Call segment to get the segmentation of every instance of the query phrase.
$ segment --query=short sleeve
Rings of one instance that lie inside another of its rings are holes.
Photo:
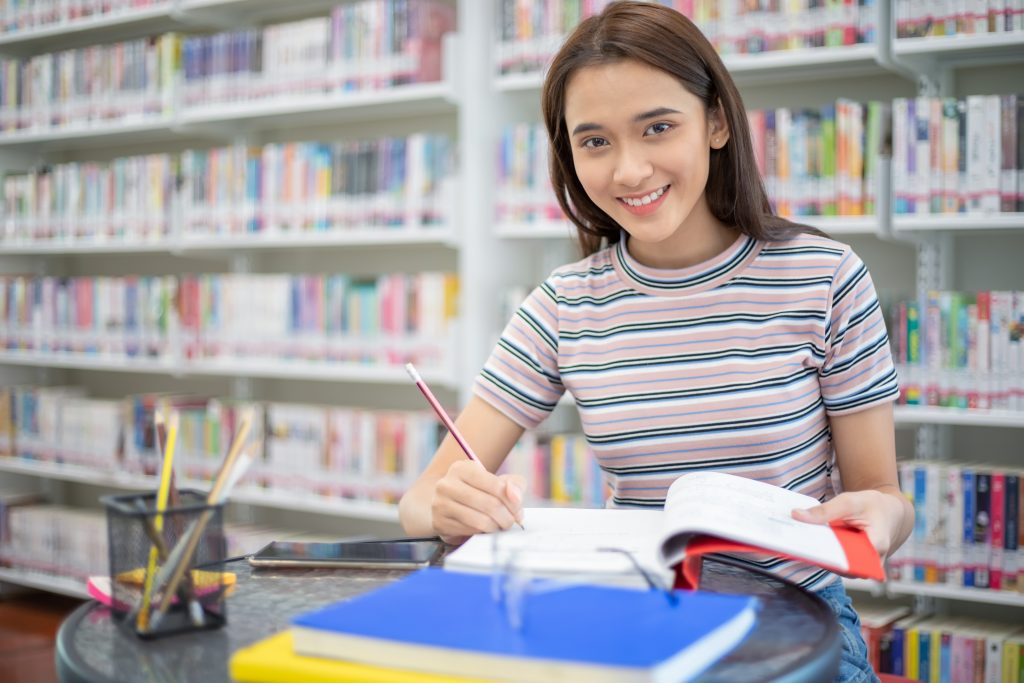
[[[562,382],[558,365],[558,317],[557,298],[550,279],[531,292],[509,322],[475,382],[474,393],[522,427],[529,429],[535,427],[547,417],[556,406],[565,389]]]
[[[872,406],[894,400],[898,395],[898,382],[892,359],[884,318],[870,274],[862,261],[854,252],[847,250],[838,266],[832,283],[824,343],[825,357],[819,372],[821,391],[827,414],[834,415],[856,412]]]

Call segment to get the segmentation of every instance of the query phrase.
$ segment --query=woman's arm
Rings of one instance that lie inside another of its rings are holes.
[[[448,542],[457,543],[476,533],[510,528],[521,515],[522,491],[524,484],[519,477],[493,475],[523,432],[523,428],[478,397],[474,395],[456,421],[456,425],[484,466],[470,461],[450,434],[446,436],[428,466],[399,502],[400,521],[406,533],[415,536],[439,534]]]
[[[854,526],[865,529],[879,554],[884,557],[896,550],[909,536],[913,528],[914,514],[913,506],[900,492],[897,474],[893,410],[892,403],[886,403],[853,413],[830,417],[832,438],[844,492],[822,505],[803,511],[794,510],[793,517],[805,521],[822,523],[834,520],[842,520]]]

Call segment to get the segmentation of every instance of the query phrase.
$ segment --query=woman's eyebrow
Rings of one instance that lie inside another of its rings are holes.
[[[667,107],[660,107],[637,114],[633,118],[633,122],[639,123],[645,120],[671,114],[677,114],[682,113],[677,110]],[[602,129],[601,124],[587,122],[578,124],[572,131],[572,135],[575,136],[581,133],[589,132]]]

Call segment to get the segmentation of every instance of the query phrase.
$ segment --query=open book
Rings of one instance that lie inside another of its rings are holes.
[[[697,587],[701,556],[710,553],[765,553],[802,561],[853,577],[885,580],[880,558],[863,530],[837,525],[815,525],[792,519],[791,510],[819,505],[815,498],[757,481],[718,472],[696,472],[680,476],[669,488],[664,510],[530,508],[525,511],[524,531],[518,529],[473,537],[446,557],[444,567],[468,571],[493,571],[513,562],[516,569],[548,575],[586,575],[605,582],[637,583],[635,567],[621,552],[599,552],[608,549],[629,551],[647,570],[665,573],[678,566],[677,586]]]

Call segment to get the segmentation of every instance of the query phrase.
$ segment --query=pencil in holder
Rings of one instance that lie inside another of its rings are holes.
[[[157,494],[152,493],[106,496],[102,498],[107,514],[112,614],[121,625],[142,638],[151,638],[204,629],[218,628],[226,622],[224,562],[226,558],[226,543],[223,531],[223,506],[207,504],[205,494],[191,490],[181,490],[174,504],[161,511],[156,509]]]

